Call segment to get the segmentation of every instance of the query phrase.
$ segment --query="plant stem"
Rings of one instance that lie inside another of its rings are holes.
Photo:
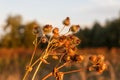
[[[32,80],[34,80],[35,77],[42,63],[42,61],[40,61],[34,74],[32,78]]]
[[[37,49],[37,46],[35,46],[31,59],[29,65],[31,65],[35,54]]]
[[[31,59],[29,65],[30,66],[32,62],[37,49],[37,38],[36,36],[35,42],[35,46]]]
[[[49,77],[53,75],[51,71],[49,74],[45,76],[42,80],[45,80]],[[67,62],[63,64],[57,68],[55,69],[57,70],[61,69],[63,67],[67,64],[69,63]]]
[[[53,75],[52,72],[50,73],[43,78],[42,80],[45,80],[49,77]]]
[[[33,59],[37,49],[37,42],[36,42],[34,50],[32,54],[32,56],[30,60],[29,66],[31,66]],[[23,80],[25,80],[29,72],[29,71],[28,69],[25,73],[25,74],[23,78]],[[37,41],[37,37],[35,40]]]
[[[63,73],[66,74],[77,72],[79,72],[83,69],[78,69],[80,70],[74,70],[66,72]]]
[[[60,33],[64,30],[65,26],[63,26],[60,32]]]
[[[27,70],[23,78],[23,80],[25,80],[29,72],[28,70]]]
[[[32,56],[29,63],[29,66],[32,67],[38,62],[38,60],[37,61],[35,61],[35,63],[32,64],[33,58],[34,58],[37,48],[40,42],[41,42],[41,37],[40,40],[37,42],[37,35],[35,39],[35,46],[32,54]],[[25,75],[24,75],[23,80],[25,80],[26,76],[28,75],[29,72],[29,70],[26,71]],[[31,64],[32,64],[32,65]]]
[[[40,59],[38,59],[30,66],[33,67],[38,61],[39,63]]]
[[[51,40],[51,36],[49,40],[48,43],[48,45],[43,56],[40,56],[40,58],[46,59],[47,58],[50,45],[50,43],[53,41],[49,41]],[[37,73],[43,61],[40,61],[36,69],[34,74],[33,75],[32,80],[34,80]],[[37,62],[36,60],[35,63],[32,64],[38,63]],[[38,59],[38,61],[39,61],[39,60]]]

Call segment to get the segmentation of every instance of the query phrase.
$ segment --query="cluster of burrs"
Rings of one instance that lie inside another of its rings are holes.
[[[47,61],[47,57],[48,59],[49,55],[52,55],[53,57],[53,59],[57,59],[58,60],[58,64],[54,67],[53,66],[53,71],[49,74],[45,76],[42,80],[46,80],[48,77],[53,76],[57,79],[55,80],[63,80],[64,73],[65,74],[76,72],[80,72],[82,70],[76,70],[65,72],[61,72],[60,69],[65,66],[69,64],[75,63],[79,63],[83,62],[84,58],[84,56],[80,54],[79,53],[79,49],[76,47],[80,44],[81,40],[77,37],[76,38],[75,33],[77,33],[79,31],[80,27],[79,25],[71,25],[70,19],[71,18],[67,17],[62,22],[64,26],[63,27],[60,31],[58,27],[53,27],[52,25],[48,24],[43,26],[43,28],[40,28],[38,24],[35,24],[33,27],[33,33],[36,37],[36,38],[33,42],[33,43],[35,47],[29,64],[26,69],[27,70],[25,75],[23,79],[24,80],[28,74],[28,73],[32,71],[34,66],[37,65],[36,69],[33,75],[32,80],[34,80],[35,77],[42,63],[49,64],[51,63]],[[90,59],[91,65],[89,68],[90,71],[95,70],[99,72],[103,72],[106,68],[106,64],[104,62],[104,56],[98,55],[100,56],[98,56],[92,55],[94,56],[90,56],[89,61]],[[33,61],[37,48],[39,45],[43,45],[45,44],[47,43],[46,47],[45,48],[41,53],[40,57],[35,61]],[[69,27],[69,29],[66,33],[62,34],[61,32],[63,31],[65,27]],[[51,37],[46,37],[49,35]],[[52,54],[55,52],[57,54]],[[38,62],[38,66],[37,64]]]
[[[105,56],[101,55],[96,56],[98,55],[93,55],[89,57],[89,59],[92,65],[90,66],[89,67],[89,71],[96,71],[100,73],[102,73],[107,67],[105,62],[104,61],[104,57]]]

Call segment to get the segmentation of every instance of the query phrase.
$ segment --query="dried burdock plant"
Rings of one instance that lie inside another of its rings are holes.
[[[107,67],[104,61],[104,56],[102,55],[97,55],[99,56],[93,55],[89,57],[89,59],[92,65],[90,66],[89,67],[89,71],[96,71],[100,73],[102,73]]]
[[[35,71],[32,77],[32,80],[35,80],[35,77],[38,72],[38,70],[40,71],[41,64],[43,63],[47,65],[51,64],[51,63],[47,61],[48,57],[52,54],[52,55],[52,59],[57,60],[59,61],[55,67],[50,67],[54,70],[52,72],[45,76],[42,80],[45,80],[51,76],[54,76],[56,80],[63,80],[64,76],[69,73],[78,72],[82,71],[84,69],[88,69],[90,71],[96,71],[100,73],[102,73],[106,68],[106,64],[104,62],[104,56],[102,55],[92,55],[89,57],[90,65],[89,64],[88,68],[82,68],[77,70],[67,71],[69,72],[64,72],[60,71],[60,69],[66,66],[66,65],[80,63],[84,61],[85,56],[80,54],[79,54],[77,46],[78,45],[80,44],[81,40],[77,37],[74,34],[79,31],[80,27],[79,25],[69,25],[71,24],[70,19],[69,17],[66,17],[64,21],[63,19],[63,27],[59,32],[59,28],[55,27],[54,29],[52,26],[53,25],[46,24],[48,25],[43,26],[43,29],[40,28],[38,24],[35,24],[33,27],[33,33],[36,37],[34,41],[33,42],[34,46],[34,50],[31,58],[29,63],[26,68],[26,72],[23,78],[23,80],[26,80],[26,78],[33,69],[34,67],[35,69]],[[42,45],[39,43],[47,43],[47,45],[46,47],[39,57],[39,58],[34,61],[33,60],[35,57],[36,51],[39,45]],[[67,26],[71,26],[70,27],[67,33],[70,32],[72,33],[68,34],[61,34],[62,30]],[[53,34],[49,37],[51,38],[46,37],[47,34],[49,34],[51,33]],[[51,53],[54,51],[57,53],[55,54],[53,54]],[[38,36],[42,34],[42,36]],[[57,56],[59,55],[60,57]]]

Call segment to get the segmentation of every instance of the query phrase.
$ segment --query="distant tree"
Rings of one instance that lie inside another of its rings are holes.
[[[105,25],[104,26],[100,26],[102,25],[98,22],[95,22],[92,28],[92,29],[87,28],[83,29],[80,29],[76,34],[81,40],[81,44],[77,46],[80,47],[106,47],[110,48],[115,47],[120,47],[120,17],[118,18],[117,18],[111,21],[107,20]],[[35,21],[32,21],[23,25],[22,22],[22,17],[19,15],[17,15],[13,16],[9,15],[6,20],[6,25],[4,26],[4,30],[10,29],[10,33],[9,31],[2,39],[0,43],[0,46],[3,47],[3,46],[6,47],[33,47],[33,44],[32,43],[34,39],[34,37],[32,33],[33,25],[35,24],[39,24]],[[40,48],[45,47],[41,45]]]
[[[28,23],[25,25],[25,28],[24,39],[24,43],[25,47],[33,47],[33,44],[32,44],[35,38],[35,36],[33,36],[32,31],[34,24],[37,24],[37,22],[33,21]]]
[[[81,45],[80,43],[79,47],[89,47],[90,45],[90,29],[86,27],[83,31],[81,28],[81,31],[80,29],[78,33],[76,33],[76,37],[77,35],[81,40]]]
[[[108,25],[107,22],[105,28],[106,32],[106,46],[107,44],[109,48],[114,47],[120,47],[120,19],[116,19],[110,22],[109,23]]]
[[[13,47],[31,47],[34,45],[32,43],[34,39],[34,37],[32,33],[32,29],[34,24],[39,24],[35,21],[32,21],[28,23],[23,25],[22,22],[22,17],[20,15],[12,16],[11,15],[9,16],[8,17],[6,21],[6,25],[4,27],[5,32],[7,29],[10,29],[10,32],[9,32],[4,36],[2,40],[2,44],[1,45],[5,47],[10,47],[8,48]]]
[[[10,32],[5,35],[2,41],[2,45],[6,47],[15,47],[20,46],[21,42],[20,44],[18,29],[20,25],[21,27],[22,17],[20,15],[12,16],[10,14],[6,20],[6,25],[4,26],[4,30],[10,29]]]
[[[84,28],[86,29],[81,29],[76,35],[82,40],[80,45],[78,46],[81,47],[106,47],[110,48],[115,47],[120,47],[120,18],[116,18],[118,19],[115,19],[111,21],[107,20],[106,24],[104,26],[100,26],[102,25],[98,22],[95,22],[92,28],[93,29]]]
[[[90,41],[91,39],[90,43],[91,41],[91,46],[94,47],[98,47],[103,46],[103,45],[105,41],[104,38],[105,38],[104,34],[105,36],[104,29],[100,24],[99,22],[95,22],[92,29],[91,30],[91,34],[90,32],[91,36]]]

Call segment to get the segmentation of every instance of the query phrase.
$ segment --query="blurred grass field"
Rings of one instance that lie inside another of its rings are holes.
[[[98,74],[94,72],[82,71],[78,73],[76,73],[65,75],[65,80],[67,79],[71,80],[75,79],[73,80],[81,80],[79,79],[84,80],[119,80],[120,76],[120,61],[119,63],[120,55],[120,48],[113,48],[109,49],[105,48],[82,48],[84,49],[79,49],[79,53],[82,54],[86,55],[97,54],[101,54],[105,55],[106,59],[106,61],[109,65],[108,64],[108,69],[102,74]],[[23,76],[25,72],[25,68],[27,64],[28,64],[33,50],[32,49],[24,48],[15,48],[17,49],[9,48],[10,49],[6,48],[1,48],[0,51],[0,80],[22,80]],[[42,77],[46,74],[47,74],[52,71],[53,65],[54,67],[57,62],[58,61],[53,60],[50,55],[50,57],[48,61],[52,64],[48,65],[47,66],[43,64],[41,68],[40,68],[41,70],[38,75],[37,74],[36,80],[41,80]],[[84,67],[84,64],[76,64],[75,66],[69,67],[62,69],[64,71],[75,69],[76,69],[83,65]],[[36,56],[37,58],[40,54],[40,50],[37,51],[37,56]],[[31,72],[30,76],[28,76],[28,80],[30,80],[31,77],[33,73]],[[52,77],[47,80],[55,80]],[[53,64],[51,63],[53,63],[55,64]]]

